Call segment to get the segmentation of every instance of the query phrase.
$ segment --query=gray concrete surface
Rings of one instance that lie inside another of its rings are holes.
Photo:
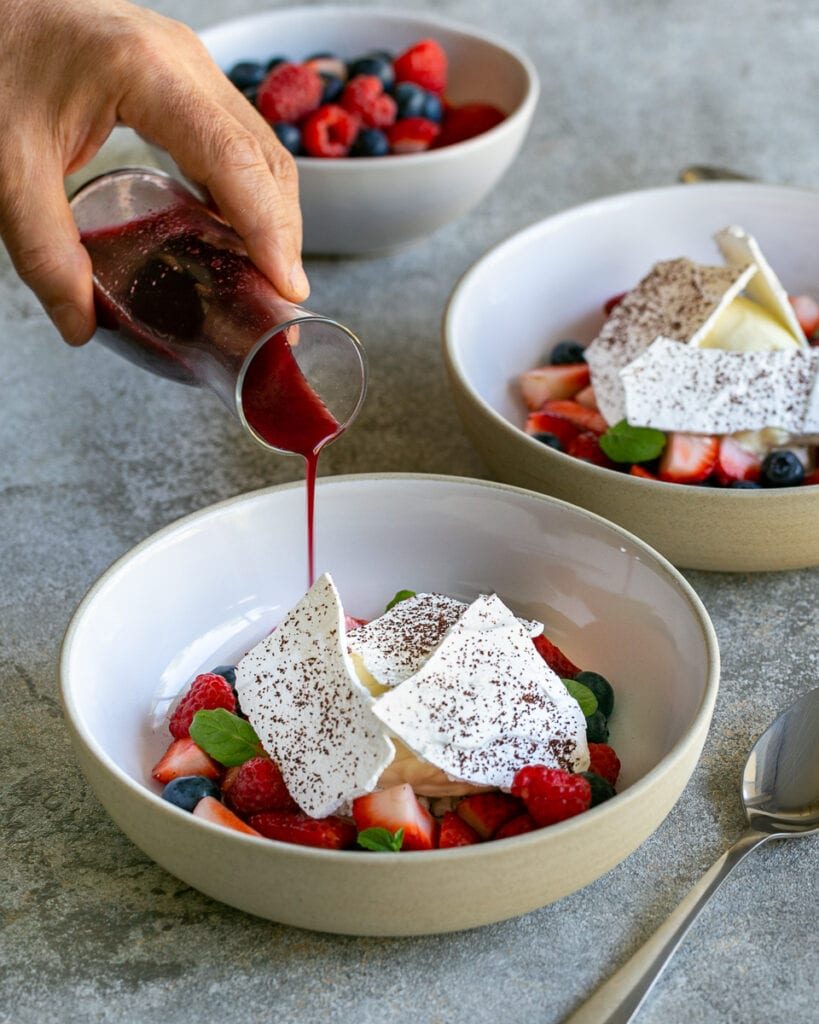
[[[723,683],[708,744],[686,793],[657,833],[623,864],[588,889],[524,918],[470,933],[416,940],[357,940],[309,934],[245,916],[190,890],[150,862],[112,824],[89,792],[70,752],[56,696],[55,665],[60,636],[75,604],[96,575],[131,545],[183,513],[238,492],[297,477],[297,465],[258,452],[210,397],[149,377],[94,345],[77,352],[63,347],[4,257],[0,269],[0,566],[0,1023],[5,1024],[182,1024],[189,1021],[374,1022],[549,1024],[562,1018],[639,945],[743,826],[736,785],[747,747],[778,711],[817,682],[817,572],[759,576],[689,574],[712,615],[723,650]],[[446,0],[418,4],[501,32],[530,51],[542,76],[543,96],[530,139],[507,179],[472,215],[418,248],[377,262],[317,262],[310,265],[315,306],[356,328],[369,349],[373,387],[359,425],[324,458],[323,473],[395,469],[484,475],[451,409],[438,350],[438,324],[443,303],[456,277],[489,246],[528,222],[575,202],[614,191],[671,182],[680,166],[693,161],[722,162],[767,179],[819,184],[816,120],[819,14],[817,0],[697,0],[673,4],[662,0]],[[694,930],[639,1020],[645,1024],[807,1022],[817,1020],[817,884],[819,843],[804,840],[762,849],[737,870]],[[162,0],[153,6],[197,25],[260,6],[259,0]]]

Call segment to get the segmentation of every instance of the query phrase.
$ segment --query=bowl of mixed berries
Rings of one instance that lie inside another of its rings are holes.
[[[374,256],[416,242],[469,210],[491,190],[517,156],[531,121],[538,95],[537,75],[529,59],[515,48],[487,34],[429,15],[396,14],[374,8],[287,7],[228,21],[203,30],[200,37],[233,83],[260,112],[285,148],[295,156],[298,166],[306,253]]]
[[[446,320],[445,353],[453,391],[465,425],[491,467],[503,480],[547,491],[609,517],[642,536],[680,566],[731,571],[774,570],[819,565],[819,458],[819,266],[809,232],[819,229],[819,203],[811,191],[732,183],[639,192],[597,201],[542,221],[493,250],[468,273],[453,294]]]
[[[389,476],[324,479],[317,490],[319,579],[305,582],[303,489],[289,485],[234,499],[171,525],[123,557],[91,588],[67,631],[61,659],[61,685],[67,721],[81,767],[109,813],[134,842],[166,869],[209,895],[252,913],[289,924],[341,933],[409,935],[469,928],[526,912],[586,885],[628,855],[664,818],[682,791],[704,744],[718,685],[718,651],[708,615],[685,580],[646,545],[598,517],[543,496],[476,480]]]

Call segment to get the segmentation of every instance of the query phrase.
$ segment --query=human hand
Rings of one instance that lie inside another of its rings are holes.
[[[121,0],[0,0],[3,29],[0,39],[0,118],[6,140],[0,150],[0,234],[22,279],[32,288],[66,341],[77,346],[89,340],[95,328],[91,265],[69,210],[63,178],[89,162],[118,122],[132,127],[144,138],[167,149],[185,175],[206,188],[225,218],[241,236],[252,259],[285,298],[300,303],[310,291],[301,263],[301,220],[295,164],[262,117],[220,71],[194,33],[184,25]]]

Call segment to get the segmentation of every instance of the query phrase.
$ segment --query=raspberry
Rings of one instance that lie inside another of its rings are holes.
[[[270,810],[295,810],[296,806],[287,789],[278,766],[269,758],[261,756],[252,758],[241,765],[234,776],[223,785],[226,801],[239,815],[250,815]]]
[[[324,82],[316,71],[306,66],[287,63],[280,63],[272,69],[259,88],[257,95],[257,106],[264,117],[271,123],[297,121],[318,107],[324,88]]]
[[[384,93],[382,81],[374,75],[358,75],[348,82],[341,97],[340,103],[343,108],[355,116],[367,127],[384,128],[394,123],[397,115],[397,106],[395,100]]]
[[[532,819],[541,827],[559,822],[581,813],[590,807],[592,794],[589,782],[582,776],[540,765],[532,765],[519,770],[513,778],[512,793],[523,800]]]
[[[179,739],[189,736],[190,725],[197,711],[223,708],[234,714],[237,706],[234,690],[223,676],[212,673],[204,673],[195,678],[189,689],[176,708],[169,722],[169,729],[174,738]]]
[[[589,743],[590,764],[589,771],[593,772],[608,781],[613,786],[617,783],[621,765],[619,759],[611,746],[603,743]]]
[[[447,56],[439,43],[432,39],[426,39],[418,42],[395,59],[394,66],[396,82],[412,82],[427,90],[437,93],[443,93],[447,83]]]
[[[359,123],[356,117],[338,105],[327,104],[321,107],[309,116],[303,125],[302,141],[304,149],[310,156],[330,158],[347,156],[359,130]]]

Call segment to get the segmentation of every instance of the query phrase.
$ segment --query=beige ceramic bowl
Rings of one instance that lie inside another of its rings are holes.
[[[819,565],[819,486],[761,492],[685,486],[646,480],[590,465],[547,447],[524,434],[525,410],[517,392],[517,375],[542,361],[545,353],[562,337],[590,342],[602,325],[604,300],[633,286],[657,260],[684,255],[706,262],[721,262],[710,236],[723,225],[740,224],[757,237],[767,257],[791,293],[819,294],[819,192],[753,184],[730,183],[666,188],[618,195],[581,206],[539,222],[493,249],[468,271],[453,292],[444,321],[444,355],[456,406],[472,440],[495,475],[504,481],[551,494],[589,509],[633,531],[679,566],[722,571],[780,570]]]
[[[660,824],[684,788],[703,746],[713,709],[719,669],[717,642],[705,609],[684,579],[645,544],[594,515],[539,495],[490,483],[439,477],[387,476],[324,479],[318,487],[318,568],[331,570],[349,611],[374,617],[398,588],[428,588],[468,599],[494,589],[520,613],[545,621],[549,635],[584,667],[606,673],[617,689],[611,736],[624,764],[618,797],[568,822],[518,838],[462,849],[391,855],[317,850],[245,836],[199,820],[163,801],[149,771],[168,742],[167,706],[197,672],[235,659],[268,632],[305,590],[304,489],[296,484],[238,497],[172,524],[128,553],[101,577],[77,609],[65,637],[60,663],[61,689],[68,726],[81,767],[103,805],[132,841],[174,875],[217,899],[275,921],[331,932],[373,935],[425,934],[475,927],[529,911],[590,883],[629,854]]]

